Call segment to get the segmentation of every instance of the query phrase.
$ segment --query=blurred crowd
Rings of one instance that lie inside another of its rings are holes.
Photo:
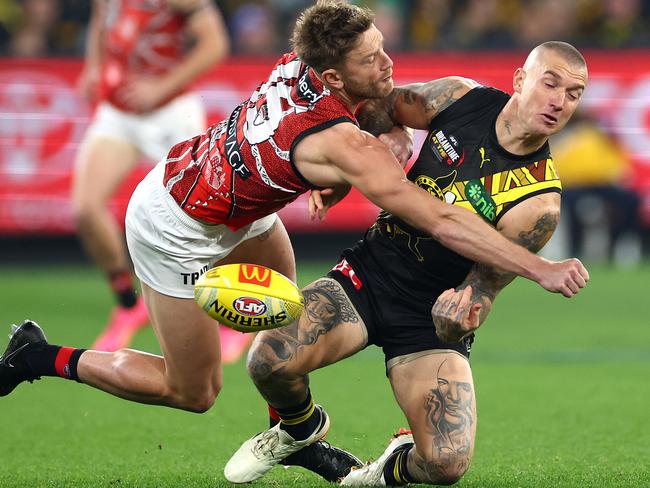
[[[616,48],[650,46],[650,2],[641,0],[360,0],[353,3],[370,7],[376,12],[376,23],[385,36],[387,49],[393,52],[438,49],[475,49],[528,48],[548,39],[562,39],[573,43],[578,47]],[[90,0],[1,0],[0,5],[0,56],[80,56],[83,52],[90,7]],[[288,49],[288,39],[297,13],[315,2],[307,0],[213,0],[221,10],[227,22],[234,53],[280,53]]]

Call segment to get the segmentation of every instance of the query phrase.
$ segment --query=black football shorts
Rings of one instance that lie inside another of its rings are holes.
[[[369,335],[368,342],[383,348],[386,362],[396,357],[428,350],[453,350],[468,358],[473,336],[467,338],[462,342],[447,343],[438,339],[430,313],[431,308],[437,297],[433,297],[424,303],[412,296],[403,296],[395,291],[379,273],[363,263],[363,256],[348,249],[337,265],[328,273],[328,277],[337,281],[343,288],[365,324]]]

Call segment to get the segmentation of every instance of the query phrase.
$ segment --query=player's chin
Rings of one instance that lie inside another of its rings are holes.
[[[375,86],[376,87],[375,91],[378,98],[382,98],[388,96],[392,91],[394,87],[394,83],[392,77],[388,77],[388,78],[380,80]]]
[[[394,81],[392,76],[390,76],[380,81],[383,85],[385,90],[389,93],[393,90],[394,86]]]

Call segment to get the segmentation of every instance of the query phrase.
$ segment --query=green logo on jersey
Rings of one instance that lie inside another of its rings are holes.
[[[494,201],[479,179],[472,179],[467,182],[465,189],[466,197],[476,212],[489,222],[494,222],[496,215],[496,205]]]

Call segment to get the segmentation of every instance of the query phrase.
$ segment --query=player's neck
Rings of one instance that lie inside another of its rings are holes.
[[[534,134],[526,130],[522,125],[517,115],[517,109],[516,102],[511,98],[497,117],[495,130],[498,143],[507,151],[516,155],[525,155],[533,153],[542,147],[546,142],[548,138],[544,135]]]
[[[358,100],[352,97],[344,90],[336,89],[329,87],[331,93],[342,101],[348,108],[353,114],[355,113],[360,104],[364,100]]]
[[[334,88],[326,82],[324,78],[320,76],[320,74],[313,70],[314,74],[323,84],[329,90],[331,94],[341,100],[354,115],[360,103],[365,100],[357,100],[352,97],[343,89]]]

